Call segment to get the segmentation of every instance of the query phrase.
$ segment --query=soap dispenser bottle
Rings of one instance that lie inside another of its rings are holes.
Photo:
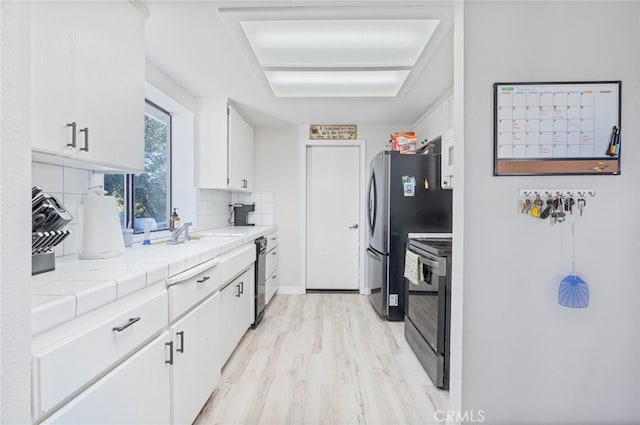
[[[174,209],[170,216],[169,226],[169,230],[172,231],[176,230],[176,229],[180,228],[180,218],[177,212],[177,208],[174,208]]]

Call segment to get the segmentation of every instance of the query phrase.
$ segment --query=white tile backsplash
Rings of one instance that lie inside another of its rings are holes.
[[[218,190],[210,190],[198,189],[196,199],[196,205],[197,229],[204,229],[227,226],[229,225],[230,208],[229,204],[236,203],[255,203],[255,211],[248,214],[248,222],[257,225],[275,225],[275,195],[271,192],[255,192],[251,193],[243,192],[229,192]]]
[[[90,172],[86,170],[74,169],[76,168],[63,167],[64,183],[64,194],[86,194],[89,187],[90,177]]]
[[[80,206],[83,200],[83,196],[87,194],[92,178],[96,181],[101,181],[101,179],[94,179],[94,173],[89,171],[54,165],[32,162],[32,186],[41,186],[46,193],[56,196],[63,204],[73,217],[72,222],[65,228],[71,232],[62,244],[58,245],[55,249],[55,253],[56,257],[64,255],[71,255],[79,253],[81,238],[81,234],[82,226],[80,214]]]
[[[232,202],[232,193],[227,191],[206,189],[196,189],[195,203],[196,229],[201,230],[227,226],[229,217],[229,206]]]
[[[62,195],[61,200],[67,210],[73,218],[70,224],[80,224],[80,208],[82,204],[84,195],[78,194],[66,193]]]
[[[35,162],[32,165],[32,186],[40,186],[48,193],[63,193],[64,189],[63,167]]]

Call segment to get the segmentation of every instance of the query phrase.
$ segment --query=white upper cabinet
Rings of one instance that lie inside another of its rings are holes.
[[[224,189],[243,191],[250,191],[253,187],[253,166],[254,132],[251,126],[226,99],[200,100],[198,108],[199,176],[199,187],[205,188]]]
[[[254,133],[253,129],[239,114],[233,107],[229,107],[229,187],[250,190],[253,188],[254,144]]]
[[[144,171],[144,144],[145,16],[130,2],[33,2],[31,8],[31,121],[32,149],[36,160],[61,164],[68,160],[78,167],[100,170]]]

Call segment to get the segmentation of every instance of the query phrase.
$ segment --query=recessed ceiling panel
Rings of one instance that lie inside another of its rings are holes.
[[[240,24],[259,62],[262,67],[331,68],[370,67],[413,67],[439,23],[438,19],[379,19],[377,20],[303,20],[241,21]]]
[[[265,71],[265,75],[276,97],[395,97],[409,73],[409,70],[381,70],[379,71]]]

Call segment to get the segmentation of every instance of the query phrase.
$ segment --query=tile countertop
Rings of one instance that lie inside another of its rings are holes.
[[[33,276],[31,280],[32,335],[38,334],[139,290],[144,288],[250,242],[259,237],[277,231],[277,226],[262,226],[236,227],[230,226],[198,232],[202,237],[177,245],[167,245],[161,242],[149,246],[135,244],[118,257],[98,260],[79,260],[77,255],[64,256],[56,258],[56,270]]]

